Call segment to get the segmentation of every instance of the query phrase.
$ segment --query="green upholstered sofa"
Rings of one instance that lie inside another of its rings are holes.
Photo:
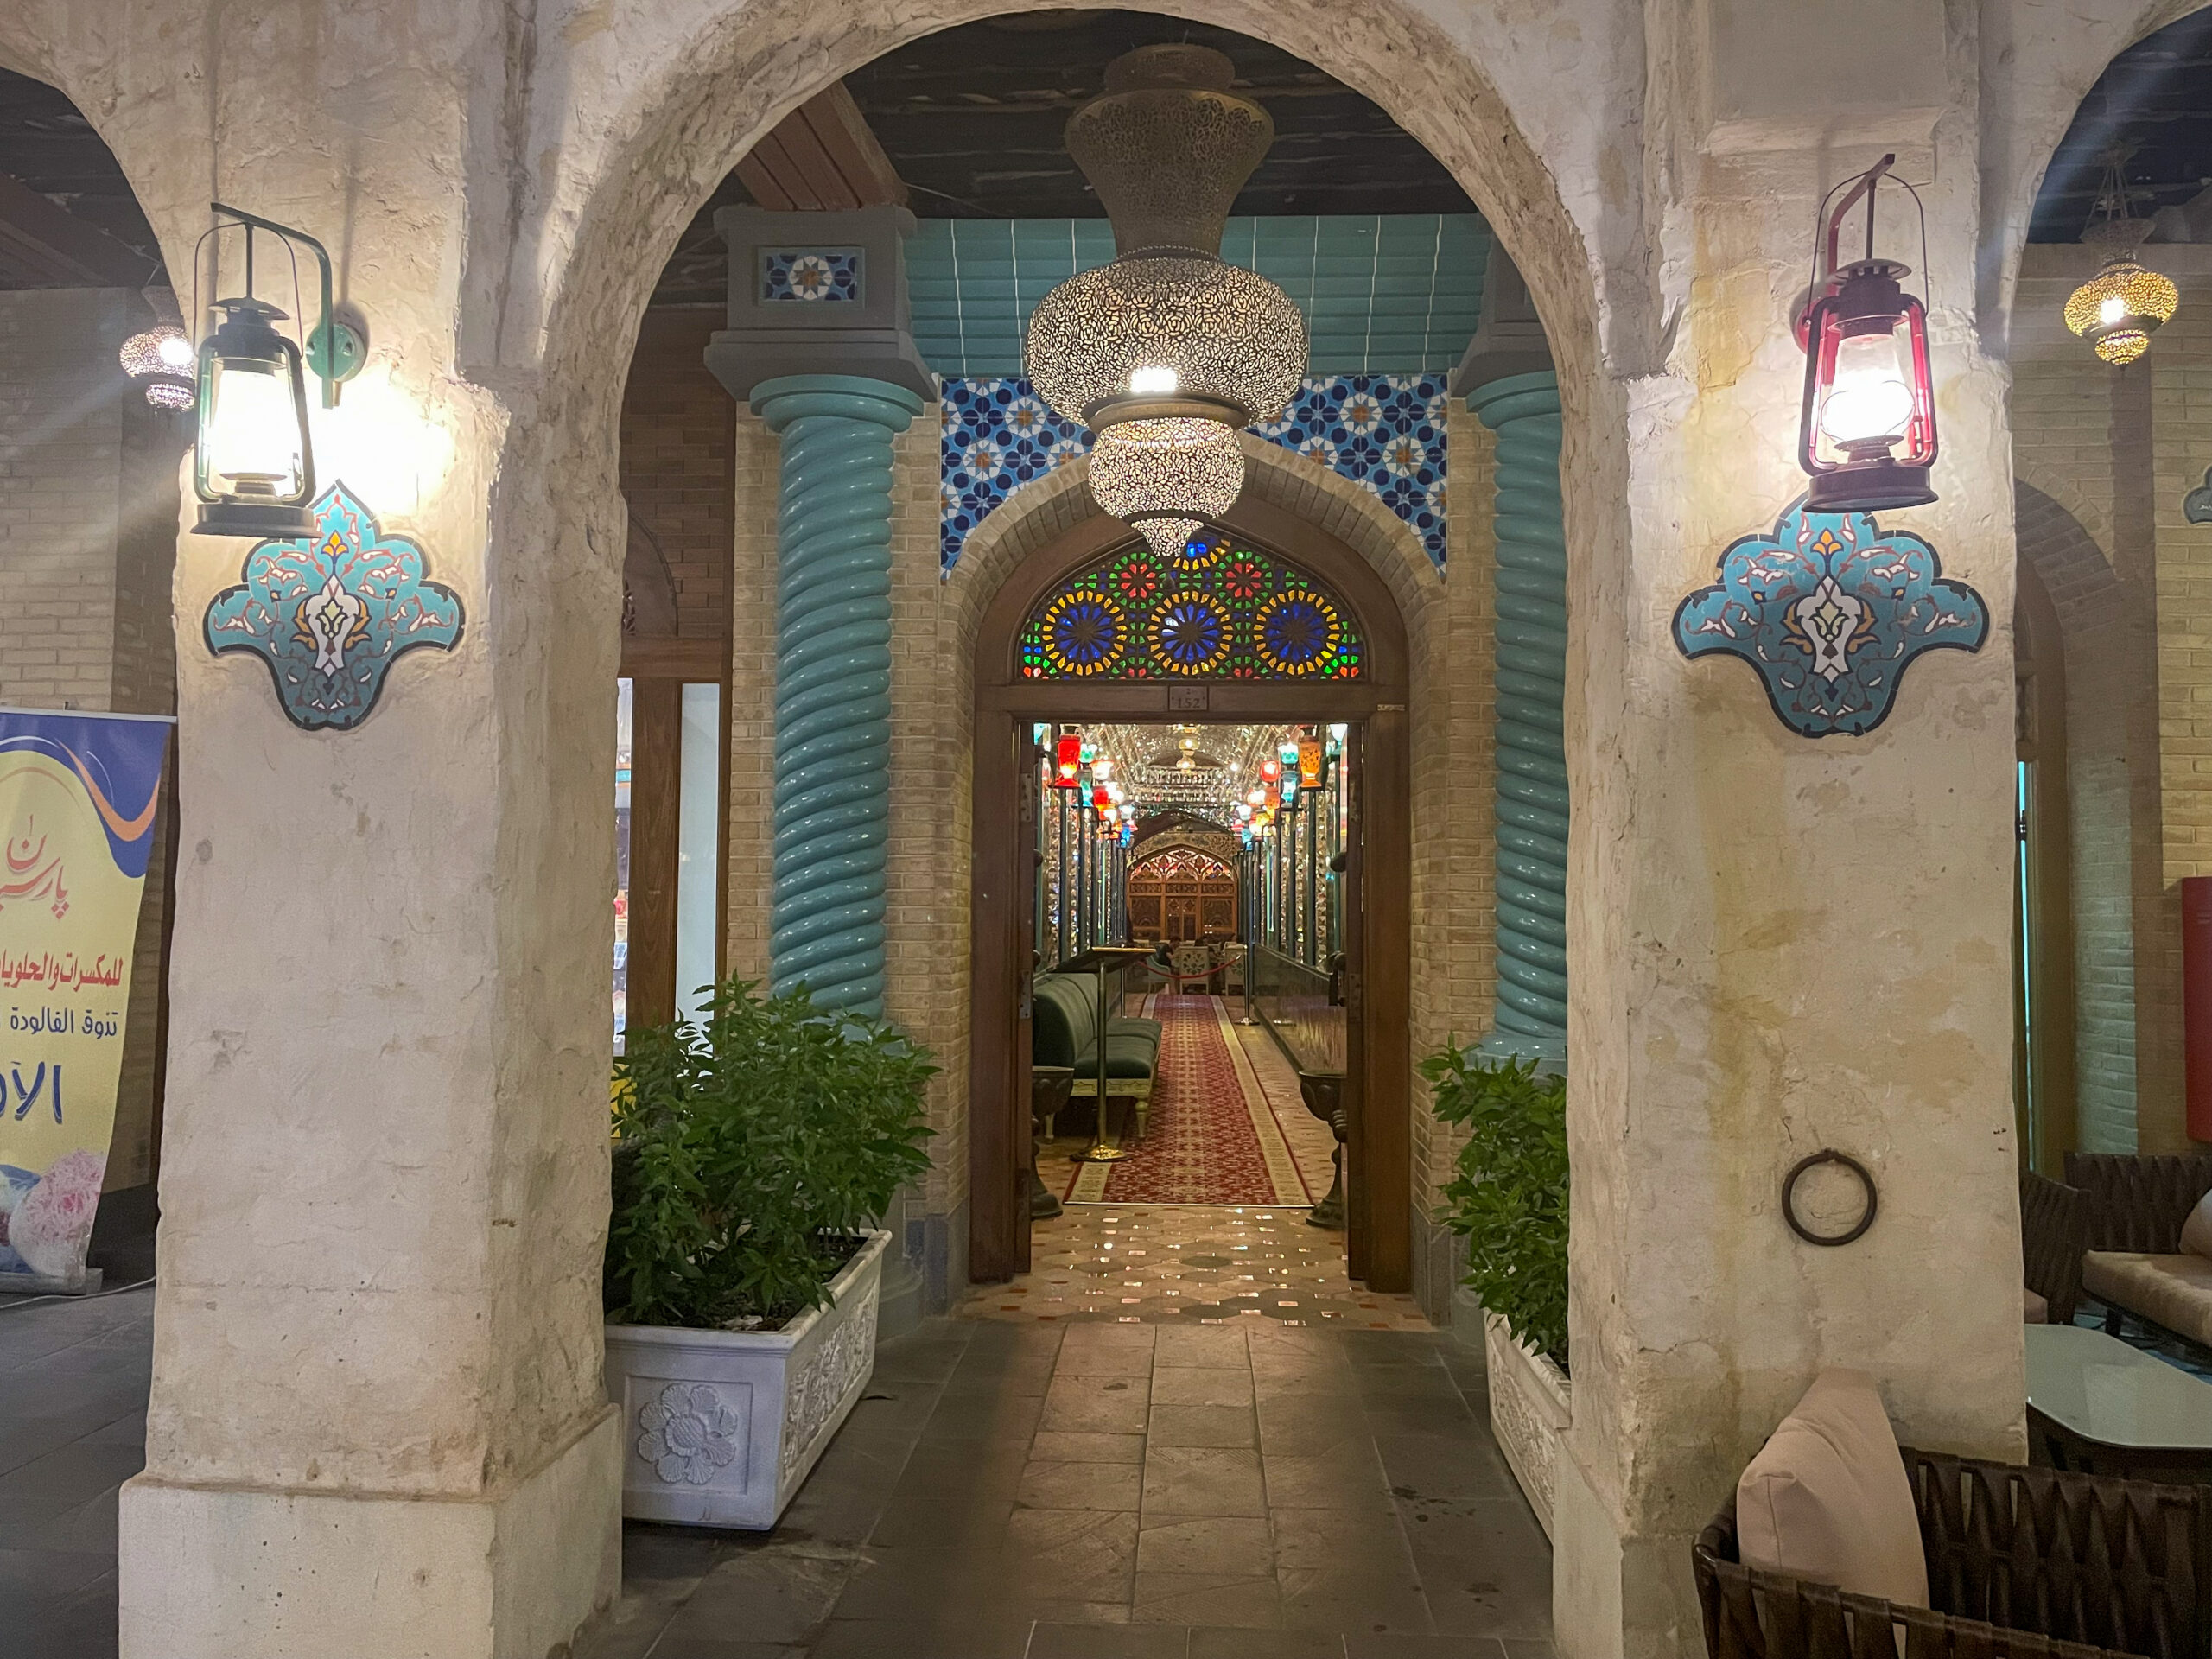
[[[1047,974],[1034,981],[1032,1033],[1033,1065],[1073,1067],[1076,1074],[1072,1093],[1078,1096],[1096,1095],[1098,1073],[1096,981],[1090,975]],[[1162,1032],[1160,1022],[1147,1018],[1109,1017],[1105,1039],[1107,1095],[1133,1100],[1137,1116],[1136,1138],[1143,1138]]]

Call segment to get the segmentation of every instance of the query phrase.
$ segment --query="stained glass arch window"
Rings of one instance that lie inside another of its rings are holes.
[[[1135,542],[1066,580],[1034,606],[1020,632],[1020,677],[1032,680],[1358,679],[1365,673],[1367,647],[1353,613],[1328,588],[1272,555],[1217,531],[1207,529],[1173,557],[1162,557],[1143,542]]]

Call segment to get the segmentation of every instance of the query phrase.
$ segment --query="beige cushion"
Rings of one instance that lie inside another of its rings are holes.
[[[2138,1253],[2090,1251],[2083,1256],[2082,1287],[2101,1300],[2135,1313],[2190,1339],[2212,1346],[2212,1259],[2195,1255],[2149,1255]]]
[[[1929,1600],[1926,1565],[1913,1497],[1897,1443],[1872,1378],[1854,1370],[1830,1369],[1822,1372],[1738,1479],[1737,1511],[1739,1554],[1744,1565],[1904,1605],[1925,1608]]]
[[[2049,1309],[2046,1299],[2031,1288],[2023,1286],[2023,1306],[2024,1323],[2042,1325],[2049,1323]]]
[[[2212,1191],[2208,1191],[2196,1205],[2184,1223],[2179,1236],[2179,1248],[2182,1252],[2212,1260]]]

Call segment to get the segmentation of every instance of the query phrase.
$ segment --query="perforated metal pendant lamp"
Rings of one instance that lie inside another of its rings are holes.
[[[1102,434],[1090,457],[1090,487],[1101,508],[1136,527],[1162,556],[1173,556],[1206,519],[1227,512],[1241,492],[1244,474],[1243,454],[1235,431],[1207,419],[1178,418],[1167,420],[1124,423]]]
[[[1119,257],[1056,286],[1033,311],[1025,349],[1025,371],[1040,395],[1062,417],[1084,422],[1103,439],[1091,463],[1094,491],[1102,506],[1134,524],[1164,553],[1179,549],[1191,532],[1233,505],[1243,474],[1236,429],[1276,415],[1298,391],[1309,355],[1306,319],[1275,283],[1218,258],[1221,233],[1234,198],[1273,142],[1273,121],[1259,105],[1230,91],[1234,67],[1224,55],[1204,47],[1169,44],[1138,49],[1108,66],[1105,91],[1077,111],[1068,124],[1066,145],[1111,215]]]

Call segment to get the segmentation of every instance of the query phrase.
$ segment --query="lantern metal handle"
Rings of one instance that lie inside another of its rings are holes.
[[[320,322],[303,341],[306,363],[323,384],[323,408],[338,407],[340,384],[359,371],[365,354],[365,344],[358,330],[334,317],[333,266],[326,248],[318,239],[302,231],[217,201],[211,201],[210,209],[248,228],[249,292],[251,286],[251,232],[255,227],[276,235],[289,244],[305,247],[315,256],[320,271]]]

